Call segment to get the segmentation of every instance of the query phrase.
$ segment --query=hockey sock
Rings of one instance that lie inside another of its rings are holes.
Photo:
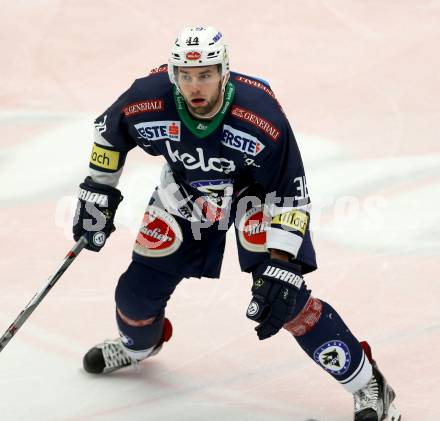
[[[311,358],[338,381],[347,390],[352,393],[367,384],[372,374],[372,367],[359,342],[350,331],[336,311],[326,302],[310,297],[303,309],[293,320],[287,323],[284,327],[292,333],[300,346]]]
[[[163,313],[156,317],[153,323],[140,327],[131,326],[124,322],[117,311],[116,313],[116,317],[122,344],[126,352],[132,359],[139,360],[147,358],[153,350],[155,346],[160,342],[162,335],[164,319],[164,315]]]

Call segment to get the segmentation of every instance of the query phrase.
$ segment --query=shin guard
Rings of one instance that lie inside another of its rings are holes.
[[[303,350],[318,364],[338,381],[347,390],[352,393],[367,383],[372,376],[372,367],[359,342],[350,331],[336,311],[326,302],[310,297],[306,304],[296,317],[283,326],[291,332]]]

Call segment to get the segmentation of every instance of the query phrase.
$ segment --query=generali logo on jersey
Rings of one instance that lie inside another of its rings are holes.
[[[251,111],[240,107],[236,105],[232,107],[231,114],[232,115],[242,120],[246,121],[262,130],[266,134],[275,141],[277,141],[281,134],[279,129],[275,127],[272,123],[262,117]]]
[[[157,74],[164,73],[168,71],[168,66],[166,65],[162,65],[162,66],[155,68],[151,69],[150,74],[151,75]]]
[[[272,91],[272,90],[262,83],[256,80],[250,79],[246,77],[239,75],[241,76],[236,76],[235,79],[236,80],[244,84],[246,84],[264,91],[274,99],[277,99]]]
[[[164,99],[153,99],[149,100],[140,101],[133,103],[129,104],[123,108],[123,112],[126,117],[136,115],[147,112],[153,112],[164,111]]]
[[[259,80],[250,79],[246,77],[239,75],[241,76],[236,76],[235,79],[236,80],[244,84],[246,84],[263,91],[273,98],[273,99],[277,104],[280,110],[284,113],[284,111],[274,94],[272,90],[267,86],[261,82],[257,81]]]
[[[162,140],[167,139],[178,142],[180,141],[181,125],[181,121],[154,121],[152,122],[142,122],[134,125],[139,134],[139,138],[144,139],[150,141]]]

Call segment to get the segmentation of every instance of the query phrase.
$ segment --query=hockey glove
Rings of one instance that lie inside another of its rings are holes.
[[[81,236],[85,236],[88,242],[86,246],[87,249],[98,252],[104,245],[106,240],[115,229],[114,222],[115,213],[119,205],[123,198],[119,190],[110,186],[94,182],[89,175],[80,186],[78,201],[73,227],[73,236],[76,242]]]
[[[289,262],[276,259],[269,259],[258,266],[253,272],[252,299],[247,310],[247,317],[259,323],[255,329],[260,340],[268,338],[276,334],[283,326],[288,321],[293,317],[297,294],[304,282],[298,265]]]

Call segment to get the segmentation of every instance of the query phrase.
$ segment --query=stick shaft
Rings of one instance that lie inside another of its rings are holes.
[[[56,272],[48,279],[48,283],[38,292],[33,297],[2,336],[0,339],[0,353],[16,333],[29,317],[48,293],[75,259],[87,243],[87,240],[82,236],[75,244],[71,250],[68,253]]]

